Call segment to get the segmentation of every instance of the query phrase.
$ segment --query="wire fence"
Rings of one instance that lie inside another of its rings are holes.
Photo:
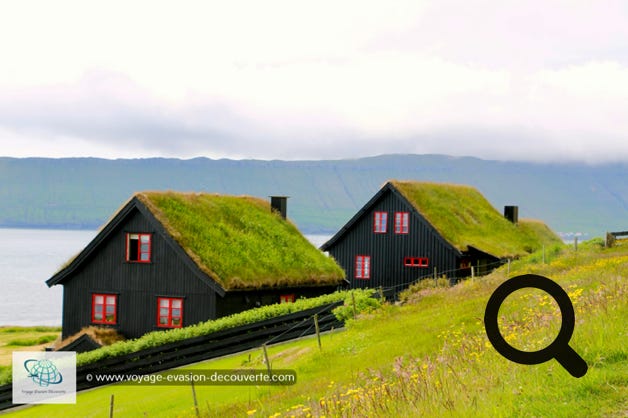
[[[456,277],[457,273],[463,272],[465,273],[470,271],[472,267],[460,268],[441,271],[437,271],[435,270],[431,273],[420,276],[417,278],[410,281],[399,283],[395,285],[384,287],[379,290],[385,294],[392,294],[395,298],[401,289],[403,290],[423,280],[432,279],[437,279],[444,276],[447,277],[449,276]],[[481,268],[488,271],[501,266],[506,263],[500,261],[491,263],[483,264]],[[481,274],[477,274],[478,277]]]

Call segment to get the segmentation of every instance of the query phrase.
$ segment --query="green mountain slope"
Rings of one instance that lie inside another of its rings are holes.
[[[96,228],[106,221],[113,212],[135,192],[145,190],[200,191],[239,195],[244,194],[265,198],[273,194],[290,196],[288,214],[304,233],[334,233],[389,179],[449,182],[474,186],[499,210],[506,204],[520,205],[520,217],[541,219],[556,231],[586,232],[592,235],[601,235],[607,230],[628,229],[628,164],[589,166],[581,164],[540,164],[503,162],[432,155],[387,155],[353,160],[310,161],[213,160],[202,158],[188,160],[166,159],[108,160],[88,158],[54,159],[30,158],[26,159],[0,158],[0,227]]]

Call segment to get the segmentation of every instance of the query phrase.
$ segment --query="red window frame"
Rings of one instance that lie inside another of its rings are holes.
[[[427,268],[429,265],[429,258],[425,257],[405,257],[404,260],[404,266],[409,267],[416,267]]]
[[[371,257],[366,255],[357,255],[355,259],[355,273],[354,277],[357,279],[371,279]]]
[[[179,328],[183,326],[183,298],[169,297],[157,297],[157,326],[161,328]]]
[[[388,213],[384,211],[375,211],[373,219],[373,232],[377,234],[387,234],[387,223]]]
[[[395,234],[409,234],[409,212],[395,212]]]
[[[117,324],[117,294],[94,293],[92,296],[92,302],[91,317],[92,323],[99,324]],[[96,317],[100,315],[100,319]]]
[[[294,303],[295,301],[295,294],[283,294],[285,295],[280,295],[280,303]]]
[[[126,233],[126,261],[134,263],[150,263],[152,258],[152,234],[148,233]],[[137,250],[133,255],[132,253],[131,244],[131,240],[137,240],[136,246]]]

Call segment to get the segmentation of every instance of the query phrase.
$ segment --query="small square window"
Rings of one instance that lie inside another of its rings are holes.
[[[151,262],[152,246],[152,238],[151,234],[143,233],[126,233],[126,261],[130,262],[147,263]]]
[[[293,294],[286,294],[284,295],[280,295],[280,303],[293,303],[295,300],[295,295]]]
[[[177,328],[182,326],[183,307],[181,298],[175,298],[159,297],[157,302],[158,310],[157,327]]]
[[[117,295],[92,294],[92,323],[101,324],[117,324]]]

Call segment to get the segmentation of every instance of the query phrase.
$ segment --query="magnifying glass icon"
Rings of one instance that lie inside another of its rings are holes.
[[[516,363],[529,365],[542,363],[554,358],[573,376],[578,378],[584,376],[588,369],[586,362],[569,345],[569,341],[573,333],[575,324],[575,315],[573,306],[566,292],[556,283],[547,277],[531,274],[526,274],[511,278],[499,286],[490,297],[486,307],[484,321],[486,332],[489,340],[497,351],[506,358]],[[561,327],[557,337],[551,344],[543,349],[532,352],[521,351],[511,346],[503,337],[499,330],[498,321],[498,314],[500,306],[510,294],[522,288],[537,288],[546,292],[555,299],[560,309],[562,317]]]

